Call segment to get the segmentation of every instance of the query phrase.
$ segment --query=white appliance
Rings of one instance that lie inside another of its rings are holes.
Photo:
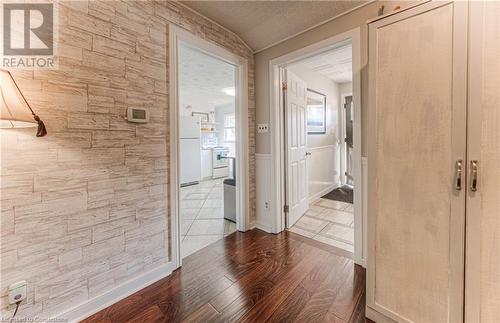
[[[212,178],[218,178],[225,177],[229,176],[229,159],[225,158],[229,155],[229,148],[225,147],[213,147],[212,150]]]
[[[181,186],[196,184],[201,180],[201,151],[200,128],[200,121],[198,117],[188,116],[181,116],[180,119],[179,135],[180,139],[180,182]]]
[[[201,153],[201,163],[202,175],[202,179],[207,179],[212,178],[213,171],[212,164],[212,149],[210,148],[202,148]]]

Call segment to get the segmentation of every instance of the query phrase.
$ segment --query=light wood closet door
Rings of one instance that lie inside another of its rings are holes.
[[[472,191],[471,187],[472,181],[469,177],[467,209],[466,286],[466,322],[500,322],[500,1],[471,2],[470,32],[469,111],[468,116],[469,132],[468,145],[469,163],[477,159],[478,174],[477,191]],[[473,176],[471,168],[468,175]]]
[[[456,160],[462,160],[465,168],[466,148],[465,120],[466,108],[466,6],[455,3],[434,2],[421,5],[370,24],[370,83],[369,202],[368,210],[369,232],[368,292],[367,307],[384,316],[374,317],[378,322],[391,319],[402,322],[461,322],[463,309],[463,287],[465,204],[465,189],[456,190]]]

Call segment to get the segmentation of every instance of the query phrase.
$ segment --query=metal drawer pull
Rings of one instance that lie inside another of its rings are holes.
[[[455,189],[458,191],[462,189],[462,166],[463,162],[462,159],[456,161],[456,178]]]
[[[471,191],[475,192],[476,190],[477,192],[477,181],[478,169],[478,165],[477,167],[478,161],[476,160],[471,160]]]

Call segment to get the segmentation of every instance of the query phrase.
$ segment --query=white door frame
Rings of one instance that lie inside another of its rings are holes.
[[[249,226],[249,182],[248,168],[249,163],[248,140],[248,60],[238,56],[221,47],[200,38],[170,23],[167,30],[169,37],[169,106],[170,134],[169,138],[170,148],[170,192],[171,236],[169,240],[171,244],[172,258],[176,269],[182,265],[181,240],[181,224],[179,208],[180,203],[179,168],[178,160],[179,154],[179,118],[178,95],[179,91],[178,84],[178,52],[181,44],[195,49],[234,65],[236,69],[236,109],[237,131],[236,150],[237,154],[236,171],[237,184],[236,189],[236,208],[237,212],[236,219],[236,227],[238,231],[246,231]]]
[[[270,121],[271,137],[271,153],[273,181],[273,192],[271,207],[271,213],[274,219],[272,232],[279,233],[285,229],[285,215],[284,211],[285,191],[284,176],[285,164],[284,151],[285,147],[284,134],[284,111],[281,87],[281,70],[290,64],[315,55],[331,50],[348,42],[352,42],[353,54],[353,77],[352,88],[355,119],[353,136],[354,144],[354,157],[353,174],[355,182],[354,193],[354,261],[358,264],[365,266],[365,253],[363,246],[366,239],[363,235],[362,185],[361,166],[361,87],[360,81],[361,61],[360,38],[360,28],[358,27],[305,47],[271,60],[269,64]]]

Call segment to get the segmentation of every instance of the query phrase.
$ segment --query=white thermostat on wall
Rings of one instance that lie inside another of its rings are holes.
[[[147,123],[149,120],[149,112],[148,110],[144,108],[128,107],[127,114],[127,121],[137,123]]]

